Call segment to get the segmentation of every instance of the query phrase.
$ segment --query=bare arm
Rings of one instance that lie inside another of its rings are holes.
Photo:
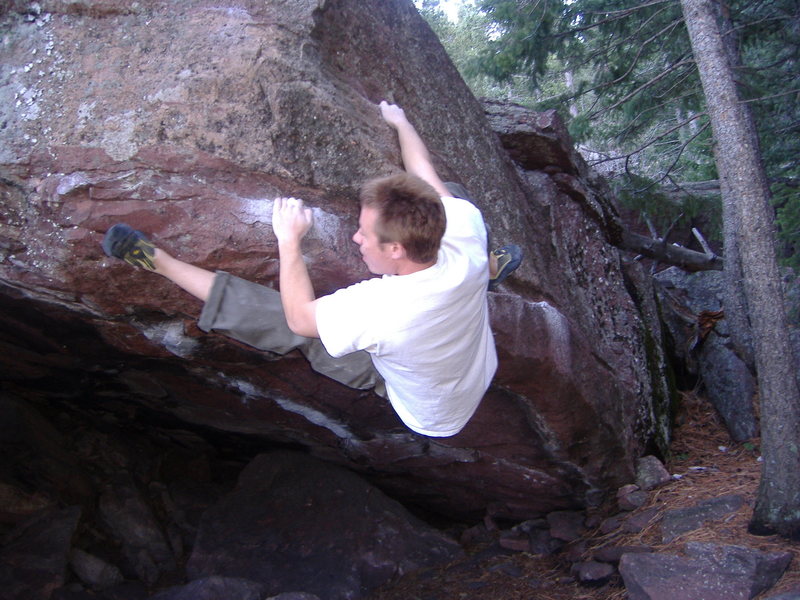
[[[316,302],[313,288],[301,251],[301,241],[312,225],[312,210],[303,206],[303,201],[295,198],[275,198],[273,210],[273,230],[278,240],[280,259],[280,271],[279,275],[281,299],[289,328],[296,334],[308,337],[319,337],[316,321]]]
[[[407,172],[419,177],[428,183],[442,196],[447,196],[451,195],[439,177],[434,168],[427,148],[416,130],[406,117],[403,109],[395,105],[382,101],[380,105],[381,113],[385,121],[397,131],[404,167]]]

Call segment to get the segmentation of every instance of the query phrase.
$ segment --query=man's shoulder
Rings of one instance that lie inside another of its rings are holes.
[[[316,301],[316,318],[320,335],[327,347],[333,332],[338,336],[345,337],[351,333],[368,330],[373,327],[375,323],[380,322],[383,308],[387,303],[383,300],[391,295],[383,291],[384,285],[381,278],[371,278],[345,287],[326,295],[320,296]]]
[[[448,222],[453,221],[468,223],[483,225],[483,218],[480,209],[470,201],[464,199],[452,197],[442,197],[441,199],[443,204]]]
[[[386,280],[382,277],[372,277],[346,286],[318,298],[319,301],[327,302],[331,301],[335,302],[349,299],[351,302],[359,298],[368,298],[380,293],[386,286]]]
[[[469,200],[451,196],[443,196],[440,198],[446,210],[450,209],[455,210],[471,211],[480,212],[477,206]]]

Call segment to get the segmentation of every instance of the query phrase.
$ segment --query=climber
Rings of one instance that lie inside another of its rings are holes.
[[[204,302],[198,325],[203,331],[217,331],[260,349],[282,354],[299,348],[315,370],[358,390],[371,388],[388,399],[403,422],[412,430],[425,436],[442,437],[456,435],[474,413],[496,370],[497,359],[489,321],[486,288],[493,289],[519,265],[522,256],[518,246],[506,246],[487,255],[486,229],[479,210],[469,201],[455,196],[438,177],[424,143],[400,107],[382,101],[380,109],[385,122],[397,131],[405,172],[366,182],[360,193],[361,207],[358,228],[353,238],[369,271],[384,277],[366,280],[317,299],[301,252],[301,241],[312,225],[312,211],[296,198],[279,198],[274,201],[272,223],[280,255],[280,293],[222,271],[212,272],[174,258],[127,225],[119,223],[107,231],[103,244],[105,253],[164,276]]]

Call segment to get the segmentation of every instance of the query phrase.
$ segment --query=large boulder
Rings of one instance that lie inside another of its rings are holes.
[[[773,586],[781,576],[791,561],[793,555],[788,552],[763,552],[743,546],[724,546],[711,543],[689,542],[685,548],[686,556],[666,554],[634,553],[623,554],[619,568],[624,581],[628,597],[632,600],[668,600],[675,598],[690,600],[721,600],[731,598],[753,598]]]
[[[426,566],[450,562],[463,554],[457,543],[412,516],[397,502],[388,498],[351,472],[294,452],[276,452],[257,456],[241,474],[237,488],[204,514],[195,547],[186,567],[188,578],[192,580],[217,575],[243,578],[264,584],[268,595],[292,590],[312,593],[326,600],[356,598],[391,579]]]
[[[55,589],[62,586],[67,576],[67,568],[70,545],[81,515],[81,507],[74,506],[66,508],[41,511],[16,527],[3,537],[3,544],[0,548],[0,582],[3,597],[13,599],[48,600]]]
[[[605,187],[580,161],[555,114],[519,110],[491,116],[509,130],[519,129],[512,161],[478,104],[410,0],[195,0],[180,2],[101,0],[15,0],[0,7],[3,33],[0,66],[0,329],[3,379],[30,393],[94,398],[99,409],[126,415],[132,405],[199,429],[234,432],[259,444],[302,446],[316,457],[360,471],[397,497],[452,516],[526,518],[557,510],[581,508],[634,479],[635,460],[646,451],[666,447],[668,395],[659,333],[646,323],[654,311],[652,287],[636,268],[627,268],[609,242],[610,205]],[[274,356],[196,329],[200,304],[165,280],[104,256],[100,248],[103,232],[120,220],[151,233],[156,242],[187,261],[275,285],[278,250],[270,225],[271,199],[279,195],[300,196],[315,208],[316,224],[303,247],[317,293],[323,294],[367,276],[350,240],[357,221],[357,188],[364,179],[397,171],[402,164],[394,132],[382,122],[376,104],[385,97],[402,105],[427,142],[442,178],[463,183],[484,213],[495,241],[521,244],[526,260],[504,290],[489,297],[500,362],[498,375],[471,423],[454,438],[430,439],[408,432],[385,401],[370,392],[354,391],[313,373],[300,355]],[[550,147],[535,161],[523,156]]]

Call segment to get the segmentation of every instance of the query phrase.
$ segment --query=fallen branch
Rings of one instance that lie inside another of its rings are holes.
[[[649,238],[623,229],[619,247],[624,250],[634,252],[648,258],[679,267],[690,272],[709,270],[722,270],[724,261],[707,247],[705,252],[697,252],[660,239]]]

